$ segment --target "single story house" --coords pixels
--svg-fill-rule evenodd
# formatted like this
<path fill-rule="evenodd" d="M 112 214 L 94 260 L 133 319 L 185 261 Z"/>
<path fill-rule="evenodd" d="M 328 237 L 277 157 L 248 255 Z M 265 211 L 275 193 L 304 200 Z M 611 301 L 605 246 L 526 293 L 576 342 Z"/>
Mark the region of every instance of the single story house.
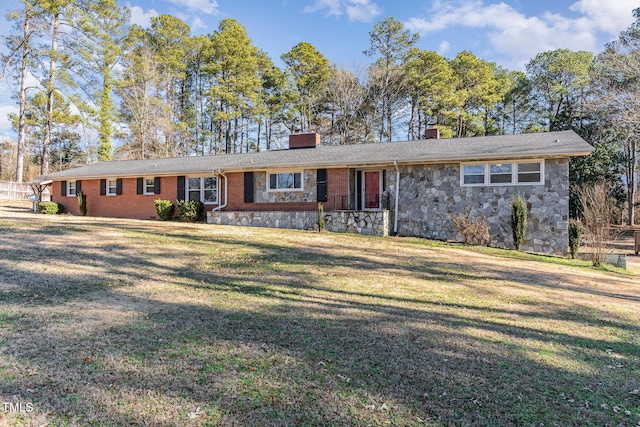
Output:
<path fill-rule="evenodd" d="M 492 246 L 513 247 L 510 220 L 510 200 L 520 193 L 528 204 L 528 228 L 523 250 L 544 253 L 567 253 L 568 243 L 569 157 L 589 155 L 593 147 L 572 131 L 448 139 L 439 139 L 338 146 L 321 146 L 318 133 L 290 135 L 289 149 L 251 153 L 190 157 L 102 162 L 48 174 L 39 178 L 53 181 L 51 192 L 53 201 L 63 204 L 69 213 L 78 214 L 77 193 L 81 191 L 87 196 L 87 215 L 149 219 L 156 218 L 155 199 L 182 200 L 200 200 L 206 205 L 208 223 L 307 229 L 312 229 L 317 223 L 317 205 L 323 202 L 327 230 L 381 235 L 394 234 L 446 240 L 460 240 L 451 218 L 462 210 L 488 219 Z"/>

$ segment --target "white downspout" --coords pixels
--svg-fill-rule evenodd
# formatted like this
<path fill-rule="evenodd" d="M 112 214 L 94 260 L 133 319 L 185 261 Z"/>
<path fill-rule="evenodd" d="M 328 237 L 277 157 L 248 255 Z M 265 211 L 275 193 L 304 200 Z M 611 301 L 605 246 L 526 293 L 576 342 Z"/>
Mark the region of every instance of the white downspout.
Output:
<path fill-rule="evenodd" d="M 223 209 L 227 206 L 228 202 L 228 181 L 226 175 L 220 170 L 218 170 L 217 174 L 214 170 L 214 175 L 221 176 L 224 178 L 224 192 L 225 200 L 224 204 L 220 205 L 212 210 L 212 212 L 219 211 Z"/>
<path fill-rule="evenodd" d="M 394 167 L 396 171 L 396 183 L 395 194 L 394 217 L 394 235 L 397 235 L 398 227 L 398 209 L 399 195 L 400 173 L 396 160 L 394 160 Z"/>

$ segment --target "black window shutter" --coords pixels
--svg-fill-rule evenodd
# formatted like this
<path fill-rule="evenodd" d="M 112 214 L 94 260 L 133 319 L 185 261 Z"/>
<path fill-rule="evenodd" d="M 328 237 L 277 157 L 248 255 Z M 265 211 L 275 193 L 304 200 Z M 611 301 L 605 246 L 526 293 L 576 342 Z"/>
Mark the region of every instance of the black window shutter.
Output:
<path fill-rule="evenodd" d="M 61 181 L 61 196 L 63 196 L 63 197 L 67 195 L 67 181 Z"/>
<path fill-rule="evenodd" d="M 119 178 L 116 181 L 116 193 L 117 195 L 121 195 L 122 193 L 122 180 L 123 179 Z"/>
<path fill-rule="evenodd" d="M 154 180 L 154 194 L 160 194 L 161 190 L 160 183 L 160 177 L 155 177 Z"/>
<path fill-rule="evenodd" d="M 328 200 L 327 187 L 327 169 L 317 169 L 317 202 L 325 202 Z"/>
<path fill-rule="evenodd" d="M 177 200 L 185 200 L 185 176 L 178 176 L 177 179 Z"/>
<path fill-rule="evenodd" d="M 100 195 L 106 195 L 106 179 L 101 179 L 100 182 Z"/>
<path fill-rule="evenodd" d="M 139 194 L 143 194 L 144 190 L 144 178 L 137 178 L 137 188 L 136 193 Z"/>
<path fill-rule="evenodd" d="M 77 180 L 76 183 L 76 194 L 80 193 L 82 190 L 82 182 L 81 180 Z"/>
<path fill-rule="evenodd" d="M 244 175 L 244 202 L 247 203 L 253 203 L 253 192 L 254 194 L 253 187 L 253 172 L 245 172 Z"/>

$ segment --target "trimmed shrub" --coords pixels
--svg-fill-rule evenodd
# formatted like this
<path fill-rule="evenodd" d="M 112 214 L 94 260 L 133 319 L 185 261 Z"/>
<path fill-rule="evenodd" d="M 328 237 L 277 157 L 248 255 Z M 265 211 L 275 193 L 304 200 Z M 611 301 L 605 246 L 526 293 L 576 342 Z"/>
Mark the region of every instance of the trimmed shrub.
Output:
<path fill-rule="evenodd" d="M 178 210 L 178 214 L 180 218 L 184 221 L 189 222 L 195 222 L 201 220 L 203 215 L 204 209 L 204 204 L 199 201 L 188 201 L 180 200 L 177 202 Z"/>
<path fill-rule="evenodd" d="M 454 226 L 461 235 L 465 244 L 487 246 L 490 242 L 490 238 L 488 222 L 486 216 L 470 216 L 468 208 L 451 218 L 452 219 Z"/>
<path fill-rule="evenodd" d="M 175 210 L 175 205 L 169 200 L 156 199 L 155 202 L 155 209 L 157 214 L 160 219 L 165 220 L 169 220 L 173 218 Z"/>
<path fill-rule="evenodd" d="M 60 214 L 64 212 L 64 207 L 63 205 L 56 202 L 48 202 L 44 201 L 46 202 L 40 202 L 39 205 L 39 209 L 40 213 L 47 214 Z"/>
<path fill-rule="evenodd" d="M 579 249 L 581 241 L 582 235 L 582 226 L 580 221 L 574 219 L 570 219 L 568 225 L 569 248 L 570 254 L 572 259 L 576 259 Z"/>
<path fill-rule="evenodd" d="M 525 201 L 521 195 L 518 195 L 511 199 L 511 224 L 515 249 L 520 251 L 520 248 L 525 239 L 527 224 L 527 207 Z"/>
<path fill-rule="evenodd" d="M 87 212 L 87 207 L 86 202 L 87 198 L 86 194 L 81 191 L 76 194 L 80 213 L 82 216 L 86 216 Z"/>

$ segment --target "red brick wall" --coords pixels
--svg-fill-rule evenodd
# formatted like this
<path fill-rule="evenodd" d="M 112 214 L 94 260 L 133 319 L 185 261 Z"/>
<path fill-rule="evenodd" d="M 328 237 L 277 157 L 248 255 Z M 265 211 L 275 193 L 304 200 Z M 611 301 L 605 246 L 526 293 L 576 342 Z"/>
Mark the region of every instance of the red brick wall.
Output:
<path fill-rule="evenodd" d="M 136 194 L 137 186 L 137 178 L 122 178 L 122 195 L 109 196 L 100 194 L 100 179 L 82 180 L 82 190 L 87 196 L 87 215 L 94 216 L 147 219 L 156 217 L 154 201 L 158 199 L 166 199 L 175 202 L 177 198 L 177 176 L 161 177 L 161 193 L 152 195 Z M 275 203 L 244 203 L 244 173 L 227 173 L 229 195 L 228 204 L 224 210 L 229 211 L 302 211 L 313 210 L 317 208 L 317 202 Z M 328 200 L 325 204 L 325 211 L 334 209 L 334 195 L 346 196 L 349 192 L 349 172 L 347 168 L 327 169 Z M 79 215 L 78 204 L 75 196 L 71 197 L 61 196 L 61 181 L 55 181 L 52 186 L 52 201 L 63 204 L 67 212 Z M 224 179 L 219 178 L 219 199 L 222 204 L 225 200 L 224 189 Z M 205 209 L 210 210 L 218 205 L 205 205 Z"/>
<path fill-rule="evenodd" d="M 341 208 L 339 200 L 336 196 L 343 196 L 348 198 L 349 190 L 349 168 L 342 168 L 338 169 L 327 169 L 327 187 L 328 199 L 324 207 L 326 212 L 327 211 L 333 210 Z"/>
<path fill-rule="evenodd" d="M 282 203 L 244 203 L 244 172 L 230 173 L 226 174 L 228 181 L 229 200 L 225 211 L 304 211 L 313 210 L 317 208 L 316 202 Z"/>
<path fill-rule="evenodd" d="M 320 134 L 316 133 L 300 133 L 298 134 L 293 134 L 289 135 L 289 149 L 308 148 L 314 148 L 320 144 Z"/>
<path fill-rule="evenodd" d="M 175 202 L 177 198 L 177 177 L 162 177 L 160 185 L 161 193 L 149 195 L 136 194 L 137 186 L 137 178 L 122 178 L 122 194 L 112 196 L 100 195 L 100 179 L 82 180 L 81 189 L 87 196 L 87 216 L 99 216 L 125 218 L 147 219 L 156 217 L 155 204 L 155 199 L 166 199 Z M 61 196 L 61 181 L 55 181 L 52 186 L 52 201 L 63 204 L 67 212 L 79 215 L 78 203 L 75 196 L 69 197 Z"/>

